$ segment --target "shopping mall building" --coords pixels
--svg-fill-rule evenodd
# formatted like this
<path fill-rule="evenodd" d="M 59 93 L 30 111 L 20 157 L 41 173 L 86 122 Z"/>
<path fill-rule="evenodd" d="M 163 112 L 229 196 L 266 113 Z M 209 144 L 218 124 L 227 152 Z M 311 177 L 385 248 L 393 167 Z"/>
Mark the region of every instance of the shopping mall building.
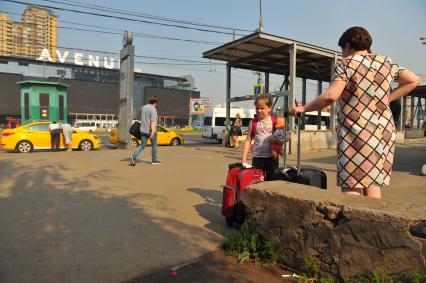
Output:
<path fill-rule="evenodd" d="M 19 88 L 17 82 L 25 80 L 43 80 L 56 82 L 60 81 L 70 86 L 68 90 L 68 120 L 72 122 L 77 116 L 97 117 L 101 114 L 116 118 L 118 114 L 119 86 L 119 70 L 112 60 L 103 64 L 78 64 L 43 61 L 30 58 L 0 56 L 0 125 L 4 125 L 8 120 L 20 118 L 21 114 Z M 191 76 L 177 77 L 166 76 L 139 72 L 134 72 L 134 88 L 133 103 L 134 113 L 137 113 L 141 106 L 148 103 L 149 97 L 153 95 L 158 96 L 160 101 L 158 111 L 163 123 L 183 126 L 188 124 L 190 98 L 200 98 L 200 93 L 194 90 L 194 81 Z"/>

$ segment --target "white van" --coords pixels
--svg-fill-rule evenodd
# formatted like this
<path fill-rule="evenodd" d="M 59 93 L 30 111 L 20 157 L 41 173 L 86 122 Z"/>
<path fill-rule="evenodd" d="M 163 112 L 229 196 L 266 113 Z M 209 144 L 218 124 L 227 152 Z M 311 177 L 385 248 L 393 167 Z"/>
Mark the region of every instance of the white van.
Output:
<path fill-rule="evenodd" d="M 80 131 L 85 132 L 89 132 L 96 131 L 97 127 L 98 127 L 98 123 L 94 122 L 75 122 L 73 126 L 73 128 L 74 128 Z"/>
<path fill-rule="evenodd" d="M 202 137 L 209 139 L 214 139 L 221 142 L 222 132 L 225 128 L 226 116 L 226 108 L 219 108 L 214 108 L 207 109 L 204 115 L 203 128 Z M 235 117 L 238 112 L 241 116 L 242 120 L 242 128 L 243 133 L 247 132 L 249 123 L 254 117 L 255 113 L 255 109 L 231 108 L 230 111 L 230 118 L 232 125 L 235 120 Z"/>

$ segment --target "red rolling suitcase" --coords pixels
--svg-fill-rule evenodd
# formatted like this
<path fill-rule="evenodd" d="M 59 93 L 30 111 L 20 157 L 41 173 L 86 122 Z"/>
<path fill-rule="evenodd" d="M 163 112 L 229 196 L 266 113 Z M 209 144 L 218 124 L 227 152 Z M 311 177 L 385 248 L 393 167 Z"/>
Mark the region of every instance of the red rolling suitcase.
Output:
<path fill-rule="evenodd" d="M 300 131 L 301 119 L 298 115 L 298 129 L 297 156 L 297 166 L 287 167 L 286 164 L 286 148 L 284 151 L 284 167 L 278 167 L 272 175 L 271 180 L 281 180 L 296 183 L 303 184 L 316 187 L 323 189 L 327 189 L 327 178 L 326 174 L 322 171 L 317 169 L 301 168 L 300 163 Z"/>
<path fill-rule="evenodd" d="M 227 177 L 226 184 L 223 189 L 222 215 L 225 216 L 227 226 L 231 226 L 235 222 L 242 224 L 245 219 L 245 207 L 243 203 L 244 199 L 244 190 L 250 185 L 264 181 L 264 175 L 262 170 L 253 168 L 244 168 L 241 163 L 237 163 L 229 165 L 229 169 Z"/>

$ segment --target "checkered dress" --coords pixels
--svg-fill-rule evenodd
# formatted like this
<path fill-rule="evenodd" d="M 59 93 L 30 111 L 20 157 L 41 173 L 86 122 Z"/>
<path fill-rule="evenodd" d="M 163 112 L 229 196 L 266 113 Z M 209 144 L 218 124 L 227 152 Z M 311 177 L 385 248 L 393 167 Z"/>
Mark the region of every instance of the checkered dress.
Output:
<path fill-rule="evenodd" d="M 392 113 L 389 107 L 389 94 L 392 81 L 398 79 L 399 75 L 403 68 L 393 62 L 390 58 L 377 55 L 354 55 L 343 59 L 335 68 L 332 80 L 340 80 L 346 82 L 346 86 L 338 101 L 337 158 L 337 185 L 343 188 L 366 188 L 372 185 L 384 186 L 389 185 L 394 155 L 394 145 L 396 134 Z"/>

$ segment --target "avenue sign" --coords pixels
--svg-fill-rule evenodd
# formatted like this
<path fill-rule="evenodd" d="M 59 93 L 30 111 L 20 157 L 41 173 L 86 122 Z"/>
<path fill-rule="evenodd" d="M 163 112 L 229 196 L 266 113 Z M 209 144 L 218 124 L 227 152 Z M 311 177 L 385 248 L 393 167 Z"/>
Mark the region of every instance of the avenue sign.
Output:
<path fill-rule="evenodd" d="M 101 67 L 109 69 L 119 68 L 119 60 L 115 60 L 115 59 L 111 57 L 105 56 L 100 60 L 100 56 L 95 56 L 91 54 L 88 54 L 87 57 L 82 53 L 76 52 L 72 56 L 68 56 L 71 54 L 67 51 L 61 52 L 60 50 L 56 50 L 57 57 L 56 62 L 65 63 L 70 60 L 76 65 L 82 65 L 80 66 L 86 65 L 92 67 Z M 54 62 L 51 55 L 49 50 L 45 47 L 37 60 Z M 86 63 L 83 61 L 87 61 Z"/>

